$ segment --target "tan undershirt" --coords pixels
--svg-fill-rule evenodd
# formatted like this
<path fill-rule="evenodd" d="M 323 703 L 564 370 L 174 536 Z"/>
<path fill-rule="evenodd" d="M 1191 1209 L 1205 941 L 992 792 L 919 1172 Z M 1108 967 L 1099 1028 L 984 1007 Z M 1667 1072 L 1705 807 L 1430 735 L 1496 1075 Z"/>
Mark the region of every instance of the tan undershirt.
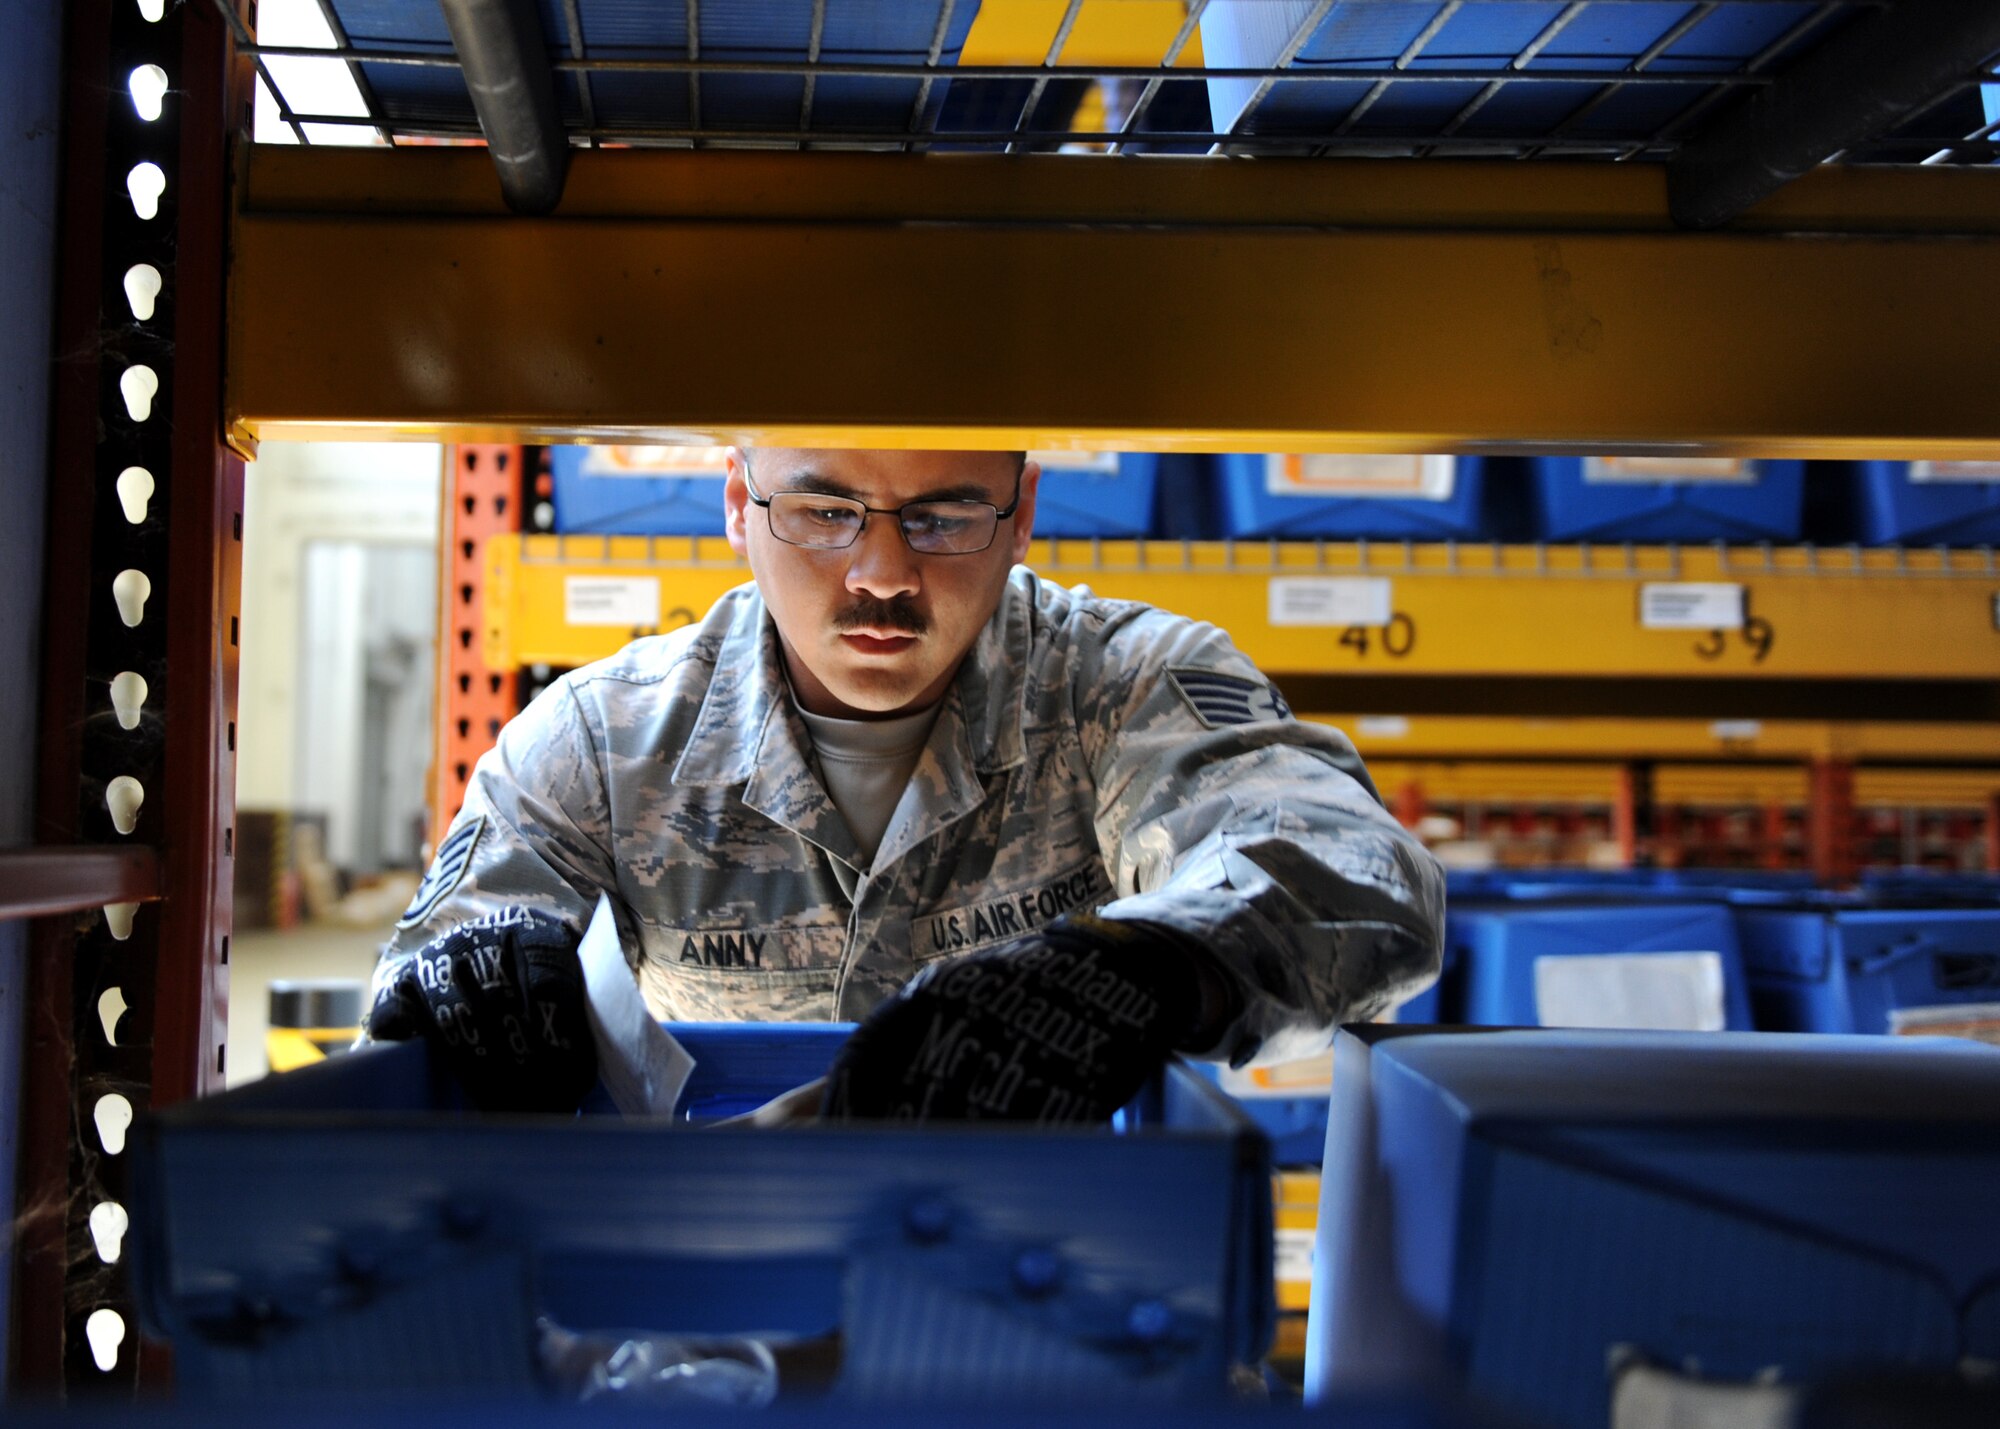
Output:
<path fill-rule="evenodd" d="M 918 762 L 940 707 L 936 704 L 915 714 L 880 720 L 853 720 L 817 715 L 798 709 L 811 739 L 820 775 L 828 793 L 855 838 L 864 867 L 870 867 Z M 832 860 L 835 872 L 851 898 L 857 876 L 838 859 Z"/>

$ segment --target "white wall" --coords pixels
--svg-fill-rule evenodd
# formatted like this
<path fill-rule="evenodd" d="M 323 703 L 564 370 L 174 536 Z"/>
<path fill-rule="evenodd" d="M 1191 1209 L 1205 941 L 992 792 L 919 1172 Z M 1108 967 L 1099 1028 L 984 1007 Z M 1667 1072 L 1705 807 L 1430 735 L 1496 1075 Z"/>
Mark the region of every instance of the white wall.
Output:
<path fill-rule="evenodd" d="M 62 7 L 0 2 L 0 437 L 6 449 L 0 464 L 0 685 L 0 847 L 31 842 L 40 664 L 41 597 L 57 191 Z M 12 1223 L 22 1063 L 27 924 L 0 922 L 0 1225 Z M 0 1235 L 0 1369 L 10 1347 L 12 1235 Z"/>
<path fill-rule="evenodd" d="M 307 595 L 308 548 L 397 545 L 437 549 L 443 449 L 421 444 L 313 444 L 267 443 L 246 473 L 237 802 L 245 809 L 294 810 L 301 804 L 300 733 L 318 718 L 301 712 L 308 685 L 300 663 L 311 622 Z M 357 633 L 365 629 L 366 564 L 359 556 L 324 556 L 334 583 L 313 598 L 322 620 Z M 360 736 L 352 721 L 328 719 L 325 750 Z M 414 615 L 429 629 L 435 621 L 435 600 Z M 323 662 L 350 658 L 329 653 L 330 647 L 316 657 Z"/>

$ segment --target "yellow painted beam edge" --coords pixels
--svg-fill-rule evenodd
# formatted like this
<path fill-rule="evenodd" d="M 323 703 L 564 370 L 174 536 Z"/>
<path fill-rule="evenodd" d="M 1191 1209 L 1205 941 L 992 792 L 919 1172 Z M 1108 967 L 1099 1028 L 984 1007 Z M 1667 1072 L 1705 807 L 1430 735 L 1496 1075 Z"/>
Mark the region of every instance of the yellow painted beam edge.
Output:
<path fill-rule="evenodd" d="M 1341 577 L 1345 571 L 1317 565 L 1311 544 L 1263 548 L 1263 567 L 1179 562 L 1185 548 L 1175 543 L 1111 543 L 1127 547 L 1127 559 L 1079 570 L 1055 568 L 1066 579 L 1084 575 L 1097 595 L 1141 600 L 1222 625 L 1251 657 L 1272 673 L 1483 675 L 1980 679 L 2000 676 L 2000 632 L 1993 629 L 1993 580 L 1952 553 L 1920 552 L 1932 569 L 1817 576 L 1779 569 L 1751 578 L 1708 548 L 1679 552 L 1680 564 L 1649 573 L 1662 579 L 1702 581 L 1725 571 L 1745 586 L 1747 604 L 1771 638 L 1760 645 L 1755 628 L 1728 633 L 1639 628 L 1641 566 L 1581 574 L 1582 553 L 1560 555 L 1578 563 L 1576 575 L 1495 574 L 1528 548 L 1476 548 L 1493 566 L 1400 571 L 1387 576 L 1395 618 L 1386 629 L 1273 624 L 1268 609 L 1274 576 Z M 693 622 L 721 593 L 749 577 L 725 543 L 716 538 L 530 537 L 497 539 L 489 546 L 489 572 L 505 600 L 492 602 L 487 647 L 494 664 L 573 664 L 610 654 L 641 627 L 570 627 L 564 618 L 568 577 L 605 574 L 657 581 L 663 629 Z M 1156 545 L 1174 558 L 1149 565 L 1137 557 Z"/>
<path fill-rule="evenodd" d="M 1708 238 L 1677 231 L 1668 210 L 1662 165 L 1547 162 L 1514 166 L 1467 160 L 1259 159 L 1253 163 L 1170 156 L 781 153 L 777 152 L 634 150 L 574 150 L 556 220 L 602 218 L 714 221 L 1064 223 L 1598 232 L 1653 232 L 1700 244 Z M 251 145 L 239 155 L 238 207 L 247 215 L 312 214 L 350 222 L 391 215 L 486 216 L 511 221 L 485 149 L 446 147 L 345 148 Z M 1821 168 L 1792 182 L 1722 232 L 2000 235 L 2000 170 L 1971 167 Z"/>

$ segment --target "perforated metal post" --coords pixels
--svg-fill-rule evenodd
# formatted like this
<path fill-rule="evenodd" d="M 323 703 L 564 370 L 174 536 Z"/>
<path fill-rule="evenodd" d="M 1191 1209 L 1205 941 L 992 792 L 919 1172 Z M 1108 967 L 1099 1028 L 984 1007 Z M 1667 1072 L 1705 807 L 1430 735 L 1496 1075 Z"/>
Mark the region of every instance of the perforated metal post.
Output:
<path fill-rule="evenodd" d="M 1813 761 L 1810 767 L 1807 830 L 1808 859 L 1814 875 L 1823 884 L 1840 884 L 1852 879 L 1855 872 L 1855 847 L 1854 766 L 1848 761 L 1827 759 Z"/>
<path fill-rule="evenodd" d="M 517 670 L 488 668 L 483 655 L 485 548 L 488 537 L 520 529 L 527 490 L 524 473 L 526 449 L 520 446 L 467 444 L 448 449 L 445 498 L 440 530 L 440 603 L 436 740 L 433 763 L 430 838 L 435 845 L 462 805 L 473 764 L 495 742 L 500 728 L 520 707 Z"/>
<path fill-rule="evenodd" d="M 23 1210 L 14 1367 L 16 1385 L 38 1393 L 128 1393 L 165 1373 L 165 1359 L 141 1343 L 124 1269 L 130 1203 L 124 1133 L 135 1114 L 221 1082 L 233 807 L 241 465 L 220 444 L 220 396 L 227 132 L 248 110 L 222 15 L 213 6 L 93 0 L 68 7 L 62 255 L 51 473 L 38 843 L 152 848 L 158 856 L 160 902 L 124 903 L 37 925 L 23 1116 Z"/>

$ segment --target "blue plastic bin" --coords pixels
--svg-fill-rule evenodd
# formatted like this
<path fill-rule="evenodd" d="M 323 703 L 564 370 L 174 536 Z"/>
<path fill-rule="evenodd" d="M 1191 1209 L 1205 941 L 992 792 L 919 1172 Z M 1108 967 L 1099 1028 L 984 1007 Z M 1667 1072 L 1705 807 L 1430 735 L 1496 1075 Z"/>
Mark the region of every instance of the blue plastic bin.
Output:
<path fill-rule="evenodd" d="M 1766 1374 L 1792 1385 L 1876 1372 L 1954 1375 L 1963 1355 L 1992 1353 L 1991 1301 L 2000 1264 L 1991 1206 L 2000 1177 L 2000 1053 L 1942 1039 L 1512 1031 L 1443 1032 L 1372 1027 L 1343 1031 L 1336 1044 L 1332 1126 L 1323 1178 L 1307 1351 L 1307 1397 L 1319 1399 L 1358 1386 L 1453 1385 L 1544 1425 L 1605 1429 L 1616 1370 L 1613 1353 L 1737 1384 Z"/>
<path fill-rule="evenodd" d="M 131 1251 L 138 1296 L 150 1327 L 173 1342 L 179 1396 L 198 1401 L 527 1393 L 535 1384 L 533 1325 L 541 1315 L 568 1329 L 814 1337 L 841 1332 L 840 1394 L 850 1401 L 1221 1401 L 1231 1365 L 1260 1358 L 1273 1330 L 1271 1165 L 1267 1140 L 1206 1079 L 1175 1063 L 1110 1128 L 850 1125 L 763 1131 L 589 1117 L 481 1117 L 449 1112 L 450 1081 L 422 1043 L 380 1046 L 144 1118 L 134 1131 Z M 724 1111 L 823 1072 L 845 1029 L 675 1026 L 698 1065 L 686 1097 L 700 1110 Z"/>
<path fill-rule="evenodd" d="M 886 139 L 909 131 L 922 87 L 921 75 L 943 11 L 943 0 L 832 0 L 825 9 L 819 56 L 823 62 L 910 66 L 912 78 L 819 75 L 812 91 L 810 131 L 880 131 Z M 812 41 L 814 7 L 809 0 L 704 0 L 698 7 L 700 56 L 708 60 L 806 62 Z M 691 54 L 686 0 L 577 0 L 575 18 L 586 58 L 617 60 L 687 60 Z M 801 75 L 706 74 L 698 82 L 702 128 L 795 134 L 805 116 L 805 81 Z M 686 129 L 695 119 L 688 77 L 598 71 L 588 75 L 588 114 L 600 128 Z M 366 62 L 359 65 L 385 117 L 403 124 L 477 122 L 463 81 L 456 69 Z M 449 33 L 438 5 L 407 0 L 328 0 L 355 47 L 440 57 L 453 53 Z M 551 61 L 571 59 L 572 29 L 564 0 L 536 0 Z M 979 8 L 978 0 L 958 0 L 939 50 L 939 65 L 954 66 Z M 582 125 L 586 117 L 584 75 L 557 75 L 557 95 L 567 124 Z M 948 77 L 932 82 L 917 128 L 935 125 L 949 89 Z"/>
<path fill-rule="evenodd" d="M 791 1429 L 936 1429 L 943 1417 L 956 1429 L 1298 1429 L 1302 1418 L 1294 1403 L 1240 1403 L 1227 1406 L 1138 1404 L 1023 1407 L 985 1403 L 856 1404 L 805 1396 L 787 1401 L 781 1388 L 781 1403 L 763 1411 L 679 1404 L 651 1409 L 601 1398 L 582 1404 L 532 1403 L 495 1394 L 454 1395 L 447 1400 L 415 1395 L 400 1403 L 367 1405 L 366 1429 L 601 1429 L 605 1426 L 672 1424 L 675 1429 L 742 1429 L 746 1422 L 769 1420 Z M 178 1405 L 153 1395 L 140 1402 L 104 1402 L 75 1395 L 67 1404 L 23 1398 L 8 1403 L 12 1429 L 269 1429 L 357 1429 L 352 1404 L 316 1405 L 292 1399 L 279 1404 Z M 1341 1429 L 1532 1429 L 1519 1421 L 1429 1392 L 1393 1395 L 1374 1393 L 1345 1397 L 1323 1416 Z"/>
<path fill-rule="evenodd" d="M 1749 908 L 1738 910 L 1743 954 L 1758 1025 L 1775 1030 L 1853 1033 L 1932 1032 L 1983 1036 L 2000 1043 L 2000 908 L 1935 910 L 1838 908 L 1782 910 Z"/>
<path fill-rule="evenodd" d="M 1462 979 L 1462 1003 L 1455 1016 L 1474 1025 L 1669 1028 L 1696 1031 L 1744 1030 L 1753 1025 L 1732 911 L 1710 902 L 1592 903 L 1479 904 L 1451 909 L 1446 939 Z"/>
<path fill-rule="evenodd" d="M 1941 871 L 1922 868 L 1906 867 L 1891 869 L 1869 869 L 1862 872 L 1859 881 L 1862 894 L 1871 904 L 1902 907 L 2000 907 L 2000 873 Z"/>
<path fill-rule="evenodd" d="M 722 535 L 725 528 L 721 448 L 628 448 L 612 446 L 560 446 L 549 449 L 556 533 L 564 534 L 679 535 Z"/>
<path fill-rule="evenodd" d="M 1435 540 L 1482 539 L 1486 460 L 1478 457 L 1306 456 L 1291 454 L 1227 454 L 1217 458 L 1225 535 L 1236 538 L 1305 537 Z"/>
<path fill-rule="evenodd" d="M 1650 136 L 1707 91 L 1701 88 L 1629 87 L 1607 97 L 1595 83 L 1552 83 L 1503 87 L 1457 131 L 1467 136 L 1546 134 L 1575 117 L 1566 137 Z M 1384 4 L 1376 0 L 1346 0 L 1332 5 L 1290 66 L 1303 74 L 1394 66 L 1446 9 L 1442 0 Z M 1504 71 L 1566 11 L 1560 0 L 1459 6 L 1425 42 L 1410 70 Z M 1535 71 L 1626 68 L 1666 37 L 1693 7 L 1669 2 L 1590 6 L 1566 26 L 1527 63 Z M 1654 69 L 1688 73 L 1733 71 L 1795 26 L 1806 12 L 1783 5 L 1723 5 L 1664 48 L 1651 62 Z M 1213 68 L 1269 67 L 1314 6 L 1307 0 L 1212 0 L 1200 20 L 1204 59 Z M 1328 81 L 1280 80 L 1262 99 L 1244 129 L 1251 133 L 1326 133 L 1376 87 L 1373 78 Z M 1360 139 L 1382 132 L 1441 133 L 1486 87 L 1480 80 L 1394 84 L 1377 96 L 1351 132 Z M 1213 123 L 1223 133 L 1233 126 L 1259 83 L 1249 78 L 1208 81 Z M 1586 115 L 1576 112 L 1592 99 L 1602 101 Z"/>
<path fill-rule="evenodd" d="M 1034 452 L 1029 455 L 1042 466 L 1034 524 L 1034 535 L 1049 538 L 1101 537 L 1106 538 L 1142 538 L 1154 534 L 1161 457 L 1147 453 Z"/>
<path fill-rule="evenodd" d="M 1947 545 L 1984 545 L 2000 543 L 2000 463 L 1902 462 L 1867 461 L 1844 464 L 1848 500 L 1857 539 L 1870 544 Z"/>
<path fill-rule="evenodd" d="M 1531 506 L 1537 539 L 1552 541 L 1675 542 L 1785 542 L 1799 539 L 1803 517 L 1804 463 L 1797 461 L 1730 461 L 1671 458 L 1543 458 L 1529 460 Z M 1718 476 L 1726 468 L 1737 468 L 1737 476 Z"/>

